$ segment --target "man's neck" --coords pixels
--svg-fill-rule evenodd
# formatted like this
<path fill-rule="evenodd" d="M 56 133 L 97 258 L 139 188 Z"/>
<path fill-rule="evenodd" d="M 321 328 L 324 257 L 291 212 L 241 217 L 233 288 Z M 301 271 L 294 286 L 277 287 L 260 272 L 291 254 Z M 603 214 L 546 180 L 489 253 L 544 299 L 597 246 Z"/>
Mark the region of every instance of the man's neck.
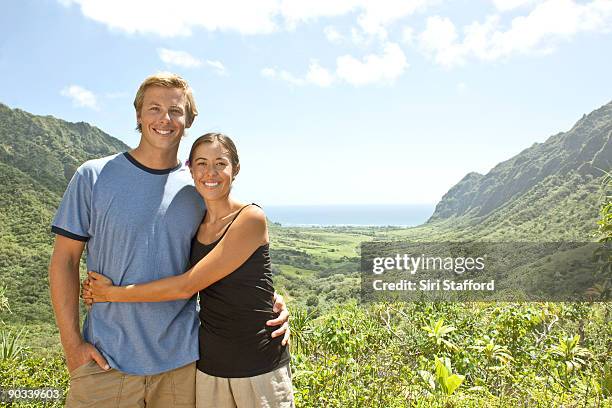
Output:
<path fill-rule="evenodd" d="M 162 170 L 172 168 L 178 165 L 179 161 L 177 157 L 178 149 L 170 151 L 157 150 L 151 149 L 146 149 L 139 145 L 138 147 L 130 151 L 129 153 L 136 161 L 149 168 L 157 170 Z"/>

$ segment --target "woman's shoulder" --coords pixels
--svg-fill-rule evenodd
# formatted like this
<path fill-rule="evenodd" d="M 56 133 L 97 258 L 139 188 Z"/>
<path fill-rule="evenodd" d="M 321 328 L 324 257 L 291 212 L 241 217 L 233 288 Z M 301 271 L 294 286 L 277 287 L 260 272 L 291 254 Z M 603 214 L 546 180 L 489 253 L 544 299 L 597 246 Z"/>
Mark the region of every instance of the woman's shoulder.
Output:
<path fill-rule="evenodd" d="M 265 213 L 261 208 L 256 205 L 247 205 L 242 207 L 242 208 L 227 232 L 233 239 L 246 240 L 252 239 L 258 242 L 267 242 L 267 225 Z"/>
<path fill-rule="evenodd" d="M 264 210 L 256 204 L 252 203 L 246 205 L 242 207 L 240 214 L 237 216 L 237 220 L 241 219 L 250 223 L 257 224 L 266 223 L 266 216 Z"/>

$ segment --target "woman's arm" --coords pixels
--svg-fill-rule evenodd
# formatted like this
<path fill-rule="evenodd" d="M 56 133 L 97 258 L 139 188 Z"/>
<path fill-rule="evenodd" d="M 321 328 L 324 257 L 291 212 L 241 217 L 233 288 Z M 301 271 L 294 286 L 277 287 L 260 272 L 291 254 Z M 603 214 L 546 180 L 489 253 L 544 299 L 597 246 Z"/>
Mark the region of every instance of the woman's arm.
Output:
<path fill-rule="evenodd" d="M 230 227 L 225 235 L 212 251 L 192 268 L 183 274 L 162 279 L 142 284 L 136 284 L 125 286 L 113 286 L 109 278 L 94 272 L 89 273 L 89 289 L 85 291 L 84 298 L 91 298 L 95 302 L 156 302 L 190 298 L 196 293 L 230 274 L 240 266 L 262 245 L 268 242 L 266 219 L 263 211 L 259 207 L 251 206 L 243 211 Z"/>

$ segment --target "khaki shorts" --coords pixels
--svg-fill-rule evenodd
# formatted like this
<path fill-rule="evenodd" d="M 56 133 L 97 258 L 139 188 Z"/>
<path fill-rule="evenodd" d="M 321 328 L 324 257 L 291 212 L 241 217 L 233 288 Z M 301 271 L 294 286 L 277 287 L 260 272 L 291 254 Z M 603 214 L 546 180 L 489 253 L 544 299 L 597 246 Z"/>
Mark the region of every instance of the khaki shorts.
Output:
<path fill-rule="evenodd" d="M 256 376 L 241 378 L 227 378 L 212 376 L 197 370 L 196 377 L 196 407 L 201 408 L 288 408 L 295 407 L 294 403 L 290 369 L 288 364 L 271 372 Z"/>
<path fill-rule="evenodd" d="M 93 360 L 74 370 L 70 375 L 70 387 L 66 401 L 66 407 L 71 408 L 98 407 L 109 408 L 146 407 L 160 408 L 177 407 L 195 407 L 195 362 L 179 368 L 156 375 L 146 376 L 131 375 L 112 369 L 105 371 Z"/>

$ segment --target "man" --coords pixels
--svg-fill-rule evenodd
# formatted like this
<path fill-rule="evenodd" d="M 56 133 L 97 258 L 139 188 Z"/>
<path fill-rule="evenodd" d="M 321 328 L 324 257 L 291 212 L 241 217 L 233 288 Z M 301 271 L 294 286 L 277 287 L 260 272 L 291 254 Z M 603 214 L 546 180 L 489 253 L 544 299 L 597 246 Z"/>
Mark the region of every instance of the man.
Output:
<path fill-rule="evenodd" d="M 110 406 L 192 407 L 195 403 L 195 362 L 198 358 L 198 320 L 194 299 L 159 303 L 96 303 L 86 317 L 82 337 L 79 328 L 79 263 L 83 250 L 87 246 L 87 267 L 108 276 L 116 285 L 124 285 L 145 282 L 183 273 L 187 268 L 191 239 L 195 234 L 204 214 L 204 202 L 195 190 L 188 170 L 177 158 L 178 148 L 185 129 L 190 127 L 198 113 L 189 84 L 177 75 L 162 73 L 146 78 L 139 88 L 134 103 L 141 138 L 138 147 L 132 151 L 86 162 L 77 170 L 69 184 L 52 224 L 56 239 L 49 269 L 51 297 L 71 380 L 71 386 L 66 403 L 67 407 Z M 274 307 L 283 313 L 268 324 L 282 326 L 274 335 L 288 334 L 286 322 L 288 316 L 281 298 Z"/>

